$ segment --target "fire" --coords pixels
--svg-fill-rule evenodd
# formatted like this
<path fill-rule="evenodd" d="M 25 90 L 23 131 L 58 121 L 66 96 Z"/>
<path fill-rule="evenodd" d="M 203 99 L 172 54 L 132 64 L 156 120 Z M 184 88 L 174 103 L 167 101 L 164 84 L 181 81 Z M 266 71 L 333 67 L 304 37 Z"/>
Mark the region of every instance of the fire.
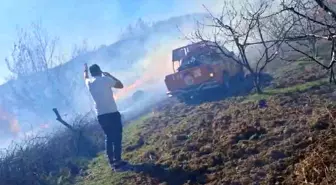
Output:
<path fill-rule="evenodd" d="M 7 112 L 0 108 L 0 123 L 2 122 L 6 122 L 9 124 L 9 128 L 10 132 L 14 134 L 18 134 L 20 131 L 20 127 L 18 121 L 15 117 L 15 116 Z"/>
<path fill-rule="evenodd" d="M 16 134 L 20 132 L 20 127 L 18 121 L 19 120 L 13 119 L 9 122 L 10 124 L 10 128 L 11 132 Z"/>
<path fill-rule="evenodd" d="M 146 84 L 153 83 L 163 83 L 163 82 L 165 75 L 172 73 L 172 67 L 171 54 L 173 49 L 183 46 L 185 43 L 181 41 L 177 40 L 167 44 L 167 43 L 163 46 L 155 48 L 155 52 L 148 54 L 144 61 L 141 61 L 145 67 L 146 69 L 144 75 L 130 85 L 126 86 L 122 89 L 118 90 L 114 95 L 115 100 L 121 99 L 122 98 L 128 95 L 128 93 L 133 92 L 138 88 L 141 87 Z"/>
<path fill-rule="evenodd" d="M 133 91 L 139 87 L 140 87 L 144 84 L 150 82 L 151 80 L 150 76 L 146 77 L 148 78 L 139 79 L 137 80 L 132 84 L 123 88 L 118 91 L 117 92 L 114 96 L 115 100 L 117 100 L 127 95 L 128 93 Z"/>

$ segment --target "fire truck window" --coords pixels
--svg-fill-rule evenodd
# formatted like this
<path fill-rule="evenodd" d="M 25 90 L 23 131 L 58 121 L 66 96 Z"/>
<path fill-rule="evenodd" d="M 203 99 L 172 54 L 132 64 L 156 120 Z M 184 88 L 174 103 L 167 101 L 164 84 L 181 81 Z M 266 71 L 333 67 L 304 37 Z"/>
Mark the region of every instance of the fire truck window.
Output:
<path fill-rule="evenodd" d="M 200 59 L 198 59 L 194 57 L 190 57 L 182 59 L 182 61 L 181 65 L 178 69 L 178 71 L 184 70 L 192 67 L 199 66 L 201 64 L 199 60 Z"/>

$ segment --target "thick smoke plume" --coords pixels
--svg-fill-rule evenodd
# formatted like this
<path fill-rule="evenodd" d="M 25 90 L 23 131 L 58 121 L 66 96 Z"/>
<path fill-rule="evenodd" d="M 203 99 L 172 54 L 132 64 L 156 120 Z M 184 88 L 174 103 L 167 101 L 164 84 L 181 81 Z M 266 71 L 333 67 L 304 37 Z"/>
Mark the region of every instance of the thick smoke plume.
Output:
<path fill-rule="evenodd" d="M 85 86 L 83 79 L 83 63 L 91 64 L 96 63 L 100 65 L 102 69 L 110 72 L 124 82 L 124 89 L 114 91 L 114 95 L 117 100 L 117 104 L 120 110 L 126 119 L 134 118 L 153 105 L 165 98 L 167 89 L 164 83 L 165 76 L 173 72 L 172 63 L 172 50 L 189 43 L 181 38 L 182 34 L 176 27 L 178 24 L 183 34 L 193 30 L 194 20 L 191 16 L 174 18 L 168 21 L 159 23 L 156 28 L 152 28 L 138 36 L 134 36 L 129 39 L 123 39 L 113 44 L 79 57 L 63 65 L 35 75 L 30 79 L 12 81 L 0 87 L 0 92 L 6 94 L 11 94 L 11 86 L 25 86 L 29 82 L 27 87 L 34 87 L 34 89 L 26 88 L 31 90 L 29 95 L 37 100 L 36 104 L 42 108 L 37 111 L 32 111 L 27 108 L 21 109 L 18 107 L 8 108 L 12 105 L 8 99 L 0 99 L 3 110 L 0 114 L 0 121 L 6 133 L 0 140 L 11 138 L 16 135 L 21 138 L 32 135 L 37 132 L 51 130 L 61 126 L 56 120 L 51 108 L 58 108 L 65 120 L 71 121 L 76 116 L 85 114 L 94 110 L 94 105 L 89 93 Z M 144 97 L 137 101 L 132 101 L 132 94 L 140 90 L 144 92 Z M 60 79 L 55 83 L 49 83 L 41 80 L 46 78 L 47 75 L 56 76 Z M 54 91 L 64 91 L 70 102 L 65 102 L 64 97 L 55 95 Z M 12 109 L 18 109 L 15 113 L 8 113 Z M 42 99 L 38 97 L 47 97 L 50 99 Z M 42 95 L 47 92 L 49 96 Z M 28 103 L 25 107 L 29 107 Z"/>

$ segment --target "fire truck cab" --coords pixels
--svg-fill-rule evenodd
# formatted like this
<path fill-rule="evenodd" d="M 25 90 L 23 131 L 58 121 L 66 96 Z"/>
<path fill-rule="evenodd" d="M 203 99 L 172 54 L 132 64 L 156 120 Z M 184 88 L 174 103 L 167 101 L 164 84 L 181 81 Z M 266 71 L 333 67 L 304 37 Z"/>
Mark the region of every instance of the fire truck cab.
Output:
<path fill-rule="evenodd" d="M 239 58 L 225 48 L 220 48 L 215 45 L 215 43 L 207 41 L 203 41 L 195 43 L 182 47 L 178 48 L 172 51 L 173 73 L 166 76 L 165 79 L 165 83 L 168 90 L 167 95 L 176 97 L 181 101 L 186 102 L 200 94 L 206 90 L 223 90 L 228 91 L 232 85 L 236 85 L 232 82 L 236 80 L 243 80 L 244 76 L 243 68 L 232 58 L 234 57 L 238 60 Z M 177 62 L 178 64 L 178 69 L 174 69 Z"/>

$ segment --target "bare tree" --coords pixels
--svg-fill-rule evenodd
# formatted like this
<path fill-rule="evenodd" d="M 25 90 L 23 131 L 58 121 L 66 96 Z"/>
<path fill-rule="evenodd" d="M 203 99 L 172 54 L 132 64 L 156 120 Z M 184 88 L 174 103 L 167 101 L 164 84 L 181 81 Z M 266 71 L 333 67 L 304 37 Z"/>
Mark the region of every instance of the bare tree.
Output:
<path fill-rule="evenodd" d="M 291 32 L 293 33 L 292 37 L 303 35 L 308 35 L 313 33 L 315 34 L 324 31 L 323 27 L 314 23 L 314 22 L 308 19 L 303 19 L 299 16 L 295 19 L 297 19 L 297 24 L 293 29 Z M 296 7 L 301 10 L 304 10 L 304 15 L 307 16 L 311 17 L 314 19 L 318 19 L 320 15 L 318 6 L 311 1 L 305 1 L 307 2 L 295 0 L 297 1 L 297 3 Z M 318 56 L 318 52 L 317 45 L 318 40 L 314 37 L 308 37 L 307 40 L 299 41 L 297 41 L 297 45 L 298 43 L 305 51 L 305 49 L 315 58 L 319 57 Z"/>
<path fill-rule="evenodd" d="M 33 23 L 31 26 L 31 32 L 28 32 L 22 29 L 18 30 L 18 42 L 14 43 L 14 47 L 12 53 L 10 57 L 5 59 L 8 68 L 17 78 L 24 77 L 28 76 L 34 73 L 39 72 L 45 71 L 61 63 L 55 54 L 58 40 L 57 38 L 50 38 L 46 32 L 42 28 L 39 24 Z"/>
<path fill-rule="evenodd" d="M 150 28 L 150 23 L 144 21 L 144 20 L 140 18 L 133 24 L 129 24 L 125 30 L 123 30 L 119 37 L 122 39 L 126 39 L 132 37 L 134 37 L 136 35 L 141 35 L 147 32 Z"/>
<path fill-rule="evenodd" d="M 290 38 L 286 39 L 286 43 L 292 50 L 301 54 L 305 56 L 309 59 L 317 63 L 330 72 L 330 82 L 336 82 L 334 71 L 334 66 L 336 58 L 336 36 L 335 38 L 336 30 L 336 11 L 331 7 L 336 4 L 334 1 L 320 0 L 290 0 L 292 1 L 283 0 L 282 3 L 283 9 L 280 11 L 285 11 L 289 12 L 295 18 L 301 22 L 309 23 L 311 29 L 305 29 L 304 25 L 299 28 L 303 32 L 300 32 L 296 35 L 294 35 Z M 316 48 L 317 41 L 323 42 L 324 45 L 326 42 L 329 47 L 330 48 L 323 47 L 323 49 L 330 49 L 330 58 L 329 65 L 324 58 L 320 59 L 317 55 L 309 51 L 303 49 L 301 44 L 296 41 L 299 39 L 308 40 L 311 48 Z"/>
<path fill-rule="evenodd" d="M 274 1 L 260 0 L 258 2 L 252 1 L 245 1 L 239 6 L 235 1 L 225 1 L 221 15 L 215 15 L 208 10 L 210 19 L 210 23 L 204 22 L 198 22 L 198 28 L 194 35 L 190 39 L 197 41 L 210 41 L 214 43 L 216 48 L 219 49 L 220 53 L 227 57 L 231 58 L 245 69 L 251 74 L 257 92 L 262 93 L 260 77 L 267 65 L 277 57 L 279 47 L 285 40 L 277 39 L 270 40 L 272 37 L 268 23 L 274 16 L 266 16 L 273 2 Z M 284 23 L 278 30 L 278 36 L 282 36 L 283 39 L 291 28 L 291 25 Z M 239 59 L 229 54 L 222 49 L 225 46 L 230 46 L 238 53 Z M 236 8 L 240 6 L 240 11 Z M 291 23 L 292 21 L 287 22 Z"/>
<path fill-rule="evenodd" d="M 66 79 L 64 72 L 66 69 L 66 65 L 64 65 L 67 59 L 61 52 L 58 42 L 58 38 L 49 36 L 47 32 L 38 24 L 33 23 L 29 30 L 20 29 L 18 33 L 18 39 L 15 43 L 11 56 L 6 59 L 6 63 L 9 70 L 12 74 L 13 81 L 10 83 L 12 90 L 12 104 L 16 105 L 17 108 L 24 108 L 36 112 L 46 111 L 45 107 L 48 103 L 54 106 L 63 106 L 71 109 L 71 100 L 74 95 L 74 89 L 79 84 L 75 84 L 77 79 Z M 76 57 L 80 54 L 87 51 L 87 44 L 82 48 L 76 46 L 75 49 L 71 57 Z"/>
<path fill-rule="evenodd" d="M 72 53 L 71 58 L 75 58 L 84 54 L 88 53 L 89 51 L 88 43 L 87 40 L 83 40 L 81 45 L 76 45 L 78 44 L 74 45 L 74 47 Z"/>

